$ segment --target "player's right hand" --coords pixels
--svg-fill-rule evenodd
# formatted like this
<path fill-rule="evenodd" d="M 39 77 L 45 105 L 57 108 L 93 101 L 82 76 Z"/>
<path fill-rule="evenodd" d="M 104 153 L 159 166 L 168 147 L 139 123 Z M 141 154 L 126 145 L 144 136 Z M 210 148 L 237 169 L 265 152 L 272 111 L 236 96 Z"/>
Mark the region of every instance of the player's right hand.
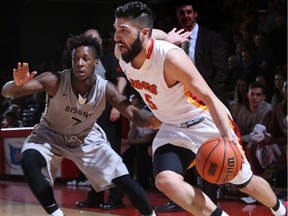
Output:
<path fill-rule="evenodd" d="M 24 63 L 21 65 L 20 61 L 17 65 L 17 69 L 14 68 L 13 71 L 13 75 L 14 81 L 16 86 L 21 86 L 31 81 L 37 73 L 36 71 L 29 73 L 29 68 L 28 63 Z"/>

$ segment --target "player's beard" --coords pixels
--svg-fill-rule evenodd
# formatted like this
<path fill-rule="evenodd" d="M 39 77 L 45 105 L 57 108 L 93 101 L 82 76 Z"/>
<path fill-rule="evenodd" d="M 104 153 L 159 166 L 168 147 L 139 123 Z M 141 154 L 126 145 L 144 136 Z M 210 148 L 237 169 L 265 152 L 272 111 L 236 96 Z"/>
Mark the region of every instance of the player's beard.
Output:
<path fill-rule="evenodd" d="M 140 33 L 139 31 L 136 39 L 132 45 L 131 43 L 131 49 L 127 48 L 127 52 L 122 54 L 121 55 L 122 59 L 127 63 L 131 62 L 141 51 L 142 49 L 142 44 L 140 38 Z"/>

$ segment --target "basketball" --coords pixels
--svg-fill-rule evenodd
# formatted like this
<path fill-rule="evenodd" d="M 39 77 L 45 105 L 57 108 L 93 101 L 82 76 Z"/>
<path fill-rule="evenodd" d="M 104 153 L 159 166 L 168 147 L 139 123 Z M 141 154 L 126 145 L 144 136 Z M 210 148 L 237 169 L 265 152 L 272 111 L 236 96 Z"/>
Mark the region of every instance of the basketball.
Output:
<path fill-rule="evenodd" d="M 201 145 L 197 153 L 195 158 L 196 168 L 200 176 L 208 182 L 216 184 L 224 184 L 228 182 L 234 178 L 238 173 L 241 168 L 242 164 L 242 159 L 240 151 L 234 142 L 231 142 L 222 138 L 210 138 Z"/>

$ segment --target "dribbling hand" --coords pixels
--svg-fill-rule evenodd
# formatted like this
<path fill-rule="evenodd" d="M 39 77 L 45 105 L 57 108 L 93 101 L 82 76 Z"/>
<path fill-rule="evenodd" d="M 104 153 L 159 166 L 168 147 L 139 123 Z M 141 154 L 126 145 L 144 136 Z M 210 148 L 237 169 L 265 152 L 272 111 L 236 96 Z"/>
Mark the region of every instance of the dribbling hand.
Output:
<path fill-rule="evenodd" d="M 37 73 L 36 71 L 29 73 L 29 68 L 28 63 L 24 63 L 21 65 L 20 61 L 17 65 L 17 69 L 14 68 L 13 71 L 13 76 L 15 83 L 16 86 L 21 86 L 31 81 Z"/>

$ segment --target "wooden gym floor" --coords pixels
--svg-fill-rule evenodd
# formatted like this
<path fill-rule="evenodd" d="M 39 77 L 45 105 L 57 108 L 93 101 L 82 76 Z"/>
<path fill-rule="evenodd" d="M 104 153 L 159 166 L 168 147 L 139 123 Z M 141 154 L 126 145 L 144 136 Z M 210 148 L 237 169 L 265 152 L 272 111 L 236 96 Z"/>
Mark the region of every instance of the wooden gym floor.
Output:
<path fill-rule="evenodd" d="M 26 183 L 23 179 L 2 179 L 0 182 L 0 216 L 45 216 L 46 214 L 32 194 Z M 138 211 L 133 208 L 128 199 L 124 196 L 124 202 L 125 208 L 107 211 L 103 211 L 97 208 L 77 209 L 75 206 L 75 202 L 85 200 L 90 187 L 65 186 L 67 185 L 63 183 L 56 183 L 54 187 L 54 192 L 56 199 L 66 216 L 115 216 L 119 215 L 134 216 L 139 216 Z M 268 209 L 260 204 L 246 204 L 240 201 L 240 197 L 236 197 L 232 198 L 218 200 L 218 206 L 226 211 L 230 216 L 268 216 L 272 215 Z M 156 190 L 147 191 L 149 198 L 153 206 L 158 205 L 164 205 L 169 201 L 163 194 Z M 167 213 L 158 213 L 159 216 L 187 216 L 191 215 L 183 211 Z"/>

